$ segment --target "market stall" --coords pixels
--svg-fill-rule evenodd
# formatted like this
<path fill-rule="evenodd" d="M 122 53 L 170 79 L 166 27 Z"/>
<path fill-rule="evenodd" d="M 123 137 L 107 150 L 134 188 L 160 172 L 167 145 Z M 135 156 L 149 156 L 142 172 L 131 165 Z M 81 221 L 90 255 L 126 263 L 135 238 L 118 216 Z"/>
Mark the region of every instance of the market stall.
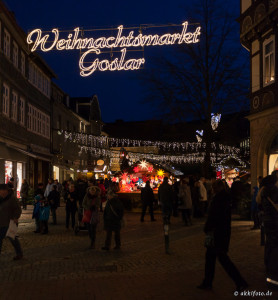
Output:
<path fill-rule="evenodd" d="M 115 174 L 111 181 L 118 183 L 120 191 L 118 193 L 119 198 L 123 201 L 125 208 L 129 210 L 141 207 L 141 189 L 145 187 L 146 181 L 150 181 L 150 184 L 153 190 L 156 201 L 158 201 L 158 189 L 166 175 L 169 179 L 169 183 L 171 184 L 178 179 L 177 175 L 173 175 L 174 171 L 180 175 L 182 175 L 182 173 L 175 170 L 171 171 L 167 170 L 167 167 L 143 160 L 134 164 L 128 168 L 123 172 Z"/>

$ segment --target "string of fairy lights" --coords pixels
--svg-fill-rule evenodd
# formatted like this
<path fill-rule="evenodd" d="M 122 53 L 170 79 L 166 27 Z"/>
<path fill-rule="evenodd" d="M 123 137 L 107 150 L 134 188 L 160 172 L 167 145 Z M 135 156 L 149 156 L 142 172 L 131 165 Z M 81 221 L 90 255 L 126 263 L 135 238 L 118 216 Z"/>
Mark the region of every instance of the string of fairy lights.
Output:
<path fill-rule="evenodd" d="M 60 134 L 64 135 L 65 140 L 68 141 L 89 147 L 96 148 L 104 149 L 116 147 L 116 148 L 131 147 L 155 147 L 165 152 L 170 151 L 181 152 L 192 153 L 192 151 L 205 151 L 206 147 L 207 146 L 205 142 L 173 142 L 157 141 L 143 140 L 124 138 L 118 138 L 103 136 L 97 136 L 89 134 L 81 133 L 77 133 L 65 131 L 60 131 Z M 211 150 L 227 154 L 238 154 L 241 150 L 238 148 L 213 142 L 211 144 Z"/>
<path fill-rule="evenodd" d="M 155 141 L 139 140 L 124 138 L 117 138 L 105 136 L 97 136 L 89 134 L 69 132 L 67 131 L 59 131 L 58 133 L 64 137 L 65 141 L 78 144 L 79 152 L 79 156 L 83 153 L 89 153 L 94 156 L 98 156 L 110 158 L 111 163 L 118 163 L 121 150 L 112 148 L 137 147 L 154 147 L 165 152 L 175 152 L 175 155 L 169 154 L 164 154 L 150 153 L 151 150 L 145 148 L 143 152 L 132 151 L 128 150 L 128 157 L 130 161 L 135 162 L 145 159 L 155 161 L 162 163 L 172 163 L 177 164 L 186 163 L 190 164 L 197 163 L 203 163 L 206 158 L 206 143 L 194 142 L 173 142 Z M 235 147 L 228 146 L 221 144 L 217 144 L 213 142 L 211 146 L 213 152 L 210 153 L 210 163 L 217 166 L 219 160 L 234 158 L 236 158 L 243 167 L 245 164 L 238 156 L 240 149 Z M 150 151 L 147 154 L 146 151 Z"/>

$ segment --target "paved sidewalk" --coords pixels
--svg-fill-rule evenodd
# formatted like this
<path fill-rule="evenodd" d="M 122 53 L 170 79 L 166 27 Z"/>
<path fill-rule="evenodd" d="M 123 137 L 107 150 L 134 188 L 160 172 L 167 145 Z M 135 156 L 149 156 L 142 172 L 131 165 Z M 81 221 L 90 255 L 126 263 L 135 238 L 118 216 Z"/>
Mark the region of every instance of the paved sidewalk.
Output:
<path fill-rule="evenodd" d="M 203 279 L 205 249 L 203 245 L 204 236 L 202 230 L 204 220 L 194 220 L 193 227 L 184 227 L 180 218 L 172 218 L 170 234 L 170 246 L 172 254 L 167 256 L 164 252 L 164 241 L 161 216 L 156 216 L 157 222 L 150 222 L 147 215 L 144 223 L 139 222 L 140 214 L 126 213 L 126 226 L 122 231 L 122 251 L 101 251 L 105 237 L 105 233 L 102 229 L 102 222 L 98 227 L 96 246 L 96 250 L 88 250 L 89 240 L 86 232 L 81 232 L 76 236 L 71 230 L 67 231 L 64 224 L 65 216 L 64 206 L 58 209 L 58 226 L 49 225 L 49 235 L 33 234 L 34 223 L 31 217 L 31 206 L 22 215 L 19 230 L 20 240 L 24 250 L 24 260 L 15 262 L 11 260 L 14 254 L 9 241 L 4 241 L 3 250 L 0 260 L 0 300 L 34 300 L 49 299 L 66 300 L 93 299 L 102 300 L 165 299 L 229 299 L 240 298 L 244 296 L 234 297 L 234 284 L 227 275 L 217 263 L 214 287 L 212 291 L 202 291 L 195 288 Z M 265 285 L 263 258 L 264 249 L 260 245 L 260 231 L 250 231 L 251 222 L 243 221 L 233 221 L 232 236 L 229 255 L 250 285 L 249 292 L 262 292 L 267 293 L 270 289 Z M 252 299 L 278 299 L 277 292 L 272 291 L 272 296 L 256 296 Z"/>

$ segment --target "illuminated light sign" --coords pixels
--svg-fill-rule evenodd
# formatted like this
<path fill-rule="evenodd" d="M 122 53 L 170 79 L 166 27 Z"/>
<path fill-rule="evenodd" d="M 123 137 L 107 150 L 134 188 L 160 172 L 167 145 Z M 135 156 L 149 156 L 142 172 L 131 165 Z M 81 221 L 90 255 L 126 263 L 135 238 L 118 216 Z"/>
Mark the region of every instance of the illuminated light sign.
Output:
<path fill-rule="evenodd" d="M 120 25 L 117 29 L 118 31 L 116 36 L 92 38 L 83 38 L 83 31 L 78 27 L 73 30 L 73 33 L 69 33 L 66 39 L 62 38 L 58 28 L 52 29 L 51 34 L 43 34 L 42 29 L 35 29 L 28 34 L 27 39 L 27 43 L 31 45 L 32 43 L 31 51 L 40 50 L 44 52 L 48 52 L 52 50 L 72 50 L 76 49 L 84 51 L 81 56 L 79 61 L 80 75 L 84 77 L 89 76 L 98 70 L 103 71 L 137 70 L 145 64 L 145 58 L 134 58 L 126 60 L 127 49 L 132 47 L 137 48 L 142 48 L 146 46 L 158 46 L 180 44 L 190 44 L 198 43 L 201 32 L 201 27 L 197 27 L 194 32 L 188 32 L 188 22 L 184 22 L 181 33 L 167 33 L 162 35 L 154 34 L 145 34 L 140 33 L 136 36 L 134 35 L 134 31 L 129 31 L 128 35 L 123 35 L 124 26 Z M 95 55 L 99 55 L 103 53 L 100 49 L 110 49 L 111 53 L 115 49 L 123 48 L 119 52 L 121 52 L 121 56 L 112 60 L 95 58 L 93 61 L 88 61 L 88 57 L 92 54 Z"/>

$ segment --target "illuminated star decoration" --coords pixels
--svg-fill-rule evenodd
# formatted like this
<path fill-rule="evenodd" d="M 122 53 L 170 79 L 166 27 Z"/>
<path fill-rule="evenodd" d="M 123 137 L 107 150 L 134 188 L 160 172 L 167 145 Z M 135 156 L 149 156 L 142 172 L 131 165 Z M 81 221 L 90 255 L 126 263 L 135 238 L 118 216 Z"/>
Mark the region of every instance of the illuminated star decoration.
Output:
<path fill-rule="evenodd" d="M 133 170 L 136 174 L 137 173 L 139 172 L 139 167 L 137 166 L 133 168 Z"/>
<path fill-rule="evenodd" d="M 128 180 L 128 173 L 123 173 L 121 177 L 122 181 L 123 181 L 127 182 Z"/>
<path fill-rule="evenodd" d="M 157 171 L 157 175 L 162 177 L 162 175 L 163 177 L 165 173 L 164 172 L 162 169 L 160 169 Z"/>
<path fill-rule="evenodd" d="M 142 160 L 139 165 L 141 168 L 142 169 L 147 169 L 148 167 L 148 165 L 146 161 L 144 160 Z"/>
<path fill-rule="evenodd" d="M 113 177 L 112 180 L 112 182 L 118 182 L 118 181 L 117 177 Z"/>
<path fill-rule="evenodd" d="M 152 172 L 153 170 L 153 166 L 149 166 L 148 168 L 148 172 Z"/>

